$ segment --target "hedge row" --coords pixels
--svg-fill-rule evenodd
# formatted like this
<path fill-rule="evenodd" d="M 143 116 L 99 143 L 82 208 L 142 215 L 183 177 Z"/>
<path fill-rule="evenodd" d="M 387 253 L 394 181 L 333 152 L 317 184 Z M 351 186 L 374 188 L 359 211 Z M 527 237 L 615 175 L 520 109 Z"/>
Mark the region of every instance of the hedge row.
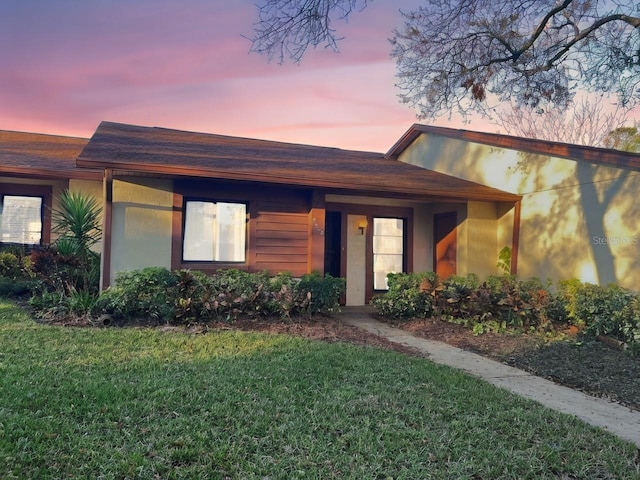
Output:
<path fill-rule="evenodd" d="M 640 348 L 640 298 L 637 294 L 615 285 L 600 286 L 582 283 L 578 280 L 562 281 L 556 286 L 535 278 L 522 280 L 510 275 L 491 276 L 481 283 L 476 275 L 453 276 L 441 281 L 434 272 L 415 274 L 392 274 L 388 276 L 389 290 L 386 294 L 373 298 L 372 303 L 381 315 L 395 319 L 436 317 L 470 326 L 477 333 L 488 331 L 503 331 L 510 327 L 528 330 L 547 330 L 558 324 L 573 324 L 585 329 L 586 333 L 594 335 L 609 335 L 636 348 Z"/>
<path fill-rule="evenodd" d="M 157 266 L 140 270 L 121 273 L 117 278 L 114 286 L 103 292 L 92 309 L 93 314 L 109 314 L 117 318 L 142 318 L 171 323 L 187 323 L 211 320 L 231 320 L 241 317 L 271 316 L 286 317 L 302 315 L 329 314 L 337 308 L 340 296 L 345 287 L 344 279 L 312 273 L 295 280 L 289 273 L 270 276 L 267 272 L 251 273 L 233 269 L 220 271 L 213 275 L 207 275 L 201 272 L 188 270 L 172 271 Z"/>

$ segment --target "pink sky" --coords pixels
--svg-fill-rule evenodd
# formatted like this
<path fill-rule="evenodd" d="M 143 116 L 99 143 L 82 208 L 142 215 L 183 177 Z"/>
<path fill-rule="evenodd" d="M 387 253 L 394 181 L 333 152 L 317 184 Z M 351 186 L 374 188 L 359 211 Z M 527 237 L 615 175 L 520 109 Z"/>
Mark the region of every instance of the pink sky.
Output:
<path fill-rule="evenodd" d="M 390 46 L 387 40 L 393 27 L 401 24 L 398 8 L 411 9 L 420 0 L 376 1 L 364 11 L 352 16 L 348 24 L 335 24 L 344 37 L 339 55 L 323 50 L 309 52 L 300 65 L 268 63 L 265 57 L 248 53 L 251 43 L 241 35 L 250 35 L 257 16 L 253 0 L 91 0 L 3 0 L 0 4 L 0 129 L 89 137 L 101 120 L 374 151 L 386 151 L 416 119 L 414 112 L 397 101 L 394 79 L 395 66 L 389 56 Z"/>

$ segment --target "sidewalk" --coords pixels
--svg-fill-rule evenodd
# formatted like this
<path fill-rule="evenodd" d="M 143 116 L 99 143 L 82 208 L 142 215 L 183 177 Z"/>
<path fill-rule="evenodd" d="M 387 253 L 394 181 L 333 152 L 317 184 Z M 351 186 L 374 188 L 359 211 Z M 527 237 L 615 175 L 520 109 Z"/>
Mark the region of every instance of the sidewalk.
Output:
<path fill-rule="evenodd" d="M 436 341 L 416 337 L 408 333 L 373 319 L 369 314 L 374 311 L 367 307 L 347 307 L 338 315 L 345 324 L 354 326 L 386 338 L 393 342 L 412 347 L 428 355 L 431 361 L 462 370 L 470 374 L 481 378 L 498 387 L 503 388 L 523 397 L 537 401 L 545 406 L 563 413 L 573 415 L 592 425 L 603 428 L 623 439 L 631 442 L 640 448 L 640 413 L 612 402 L 587 395 L 479 355 Z"/>

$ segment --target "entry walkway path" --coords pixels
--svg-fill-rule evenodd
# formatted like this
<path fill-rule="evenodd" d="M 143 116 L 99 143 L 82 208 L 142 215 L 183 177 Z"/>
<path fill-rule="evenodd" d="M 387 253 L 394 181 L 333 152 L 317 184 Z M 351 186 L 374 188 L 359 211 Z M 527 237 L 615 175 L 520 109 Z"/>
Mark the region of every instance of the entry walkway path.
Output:
<path fill-rule="evenodd" d="M 503 388 L 523 397 L 534 400 L 557 411 L 575 416 L 592 425 L 603 428 L 623 439 L 630 441 L 640 448 L 640 413 L 612 402 L 587 395 L 581 392 L 568 388 L 474 353 L 463 350 L 445 343 L 417 337 L 399 329 L 378 321 L 371 317 L 372 310 L 368 307 L 345 307 L 338 317 L 346 324 L 354 326 L 383 337 L 393 342 L 412 347 L 428 355 L 430 360 L 462 370 L 472 375 L 479 377 L 496 386 Z"/>

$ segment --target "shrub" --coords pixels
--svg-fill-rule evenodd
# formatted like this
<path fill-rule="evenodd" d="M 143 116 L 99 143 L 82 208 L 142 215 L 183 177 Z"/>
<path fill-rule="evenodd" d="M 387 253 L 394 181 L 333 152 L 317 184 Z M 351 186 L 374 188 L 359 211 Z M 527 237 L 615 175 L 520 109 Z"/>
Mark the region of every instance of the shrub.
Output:
<path fill-rule="evenodd" d="M 198 271 L 182 270 L 174 272 L 158 267 L 119 274 L 114 286 L 106 290 L 98 299 L 95 310 L 122 318 L 144 318 L 174 323 L 187 323 L 211 320 L 231 321 L 240 317 L 273 316 L 287 317 L 302 314 L 330 313 L 335 308 L 344 289 L 344 280 L 326 277 L 314 273 L 297 280 L 287 273 L 272 277 L 266 272 L 250 273 L 234 269 L 221 270 L 210 276 Z"/>
<path fill-rule="evenodd" d="M 441 282 L 434 272 L 418 274 L 389 274 L 389 291 L 383 295 L 376 297 L 372 302 L 380 314 L 393 318 L 417 318 L 431 316 L 462 324 L 473 329 L 475 333 L 482 333 L 486 331 L 502 331 L 507 327 L 530 328 L 546 328 L 549 322 L 548 307 L 552 305 L 557 308 L 550 286 L 535 278 L 522 281 L 511 275 L 490 276 L 483 284 L 475 274 L 463 276 L 451 276 Z"/>
<path fill-rule="evenodd" d="M 604 335 L 611 336 L 631 346 L 640 345 L 640 299 L 637 294 L 614 284 L 603 286 L 582 283 L 576 280 L 564 283 L 563 294 L 567 296 L 570 314 L 575 324 L 585 325 L 585 333 L 593 336 Z"/>
<path fill-rule="evenodd" d="M 425 318 L 431 315 L 436 301 L 436 294 L 439 290 L 440 284 L 436 274 L 432 272 L 426 273 L 392 273 L 387 276 L 389 289 L 385 294 L 374 297 L 371 301 L 381 315 L 397 319 L 418 318 Z"/>
<path fill-rule="evenodd" d="M 315 272 L 303 276 L 299 282 L 295 285 L 296 296 L 299 303 L 298 308 L 302 313 L 306 313 L 311 315 L 318 314 L 329 314 L 336 311 L 339 307 L 339 299 L 346 287 L 346 283 L 344 279 L 340 278 L 335 278 L 328 274 L 323 277 L 319 272 Z"/>
<path fill-rule="evenodd" d="M 13 279 L 6 277 L 0 276 L 0 296 L 5 297 L 21 297 L 30 294 L 33 288 L 33 281 L 26 279 Z"/>
<path fill-rule="evenodd" d="M 115 285 L 109 288 L 102 293 L 96 304 L 96 309 L 101 312 L 108 313 L 121 318 L 145 318 L 157 321 L 172 322 L 175 316 L 175 290 L 178 283 L 178 277 L 173 273 L 164 267 L 150 267 L 139 270 L 119 273 L 116 278 Z"/>
<path fill-rule="evenodd" d="M 19 259 L 14 253 L 4 251 L 0 253 L 0 277 L 5 277 L 11 279 L 15 279 L 22 275 L 22 267 Z"/>

